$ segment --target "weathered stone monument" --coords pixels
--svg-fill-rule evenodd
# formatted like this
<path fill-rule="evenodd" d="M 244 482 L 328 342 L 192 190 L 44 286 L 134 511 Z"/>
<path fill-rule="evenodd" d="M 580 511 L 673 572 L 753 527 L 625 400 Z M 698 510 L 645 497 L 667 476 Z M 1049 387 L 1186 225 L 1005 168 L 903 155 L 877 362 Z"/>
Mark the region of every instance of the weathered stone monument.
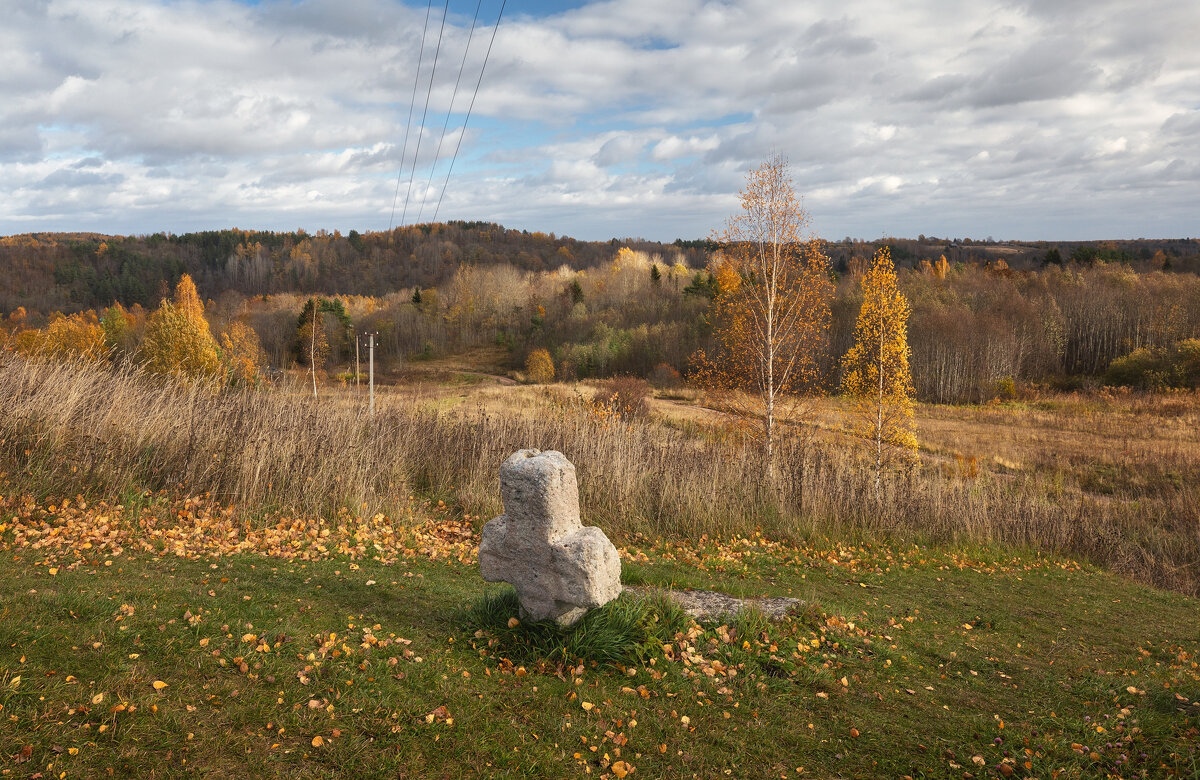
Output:
<path fill-rule="evenodd" d="M 480 571 L 485 581 L 511 583 L 519 595 L 522 618 L 530 620 L 553 619 L 565 627 L 577 622 L 589 609 L 609 602 L 621 594 L 619 555 L 615 547 L 598 527 L 581 525 L 575 468 L 560 451 L 520 450 L 508 458 L 500 468 L 501 491 L 505 513 L 489 521 L 483 529 L 479 552 Z"/>

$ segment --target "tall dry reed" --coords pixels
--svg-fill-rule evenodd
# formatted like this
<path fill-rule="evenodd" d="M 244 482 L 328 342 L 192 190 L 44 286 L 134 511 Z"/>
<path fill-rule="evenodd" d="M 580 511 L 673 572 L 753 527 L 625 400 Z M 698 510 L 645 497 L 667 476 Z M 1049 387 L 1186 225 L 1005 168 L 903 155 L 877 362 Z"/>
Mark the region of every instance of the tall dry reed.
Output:
<path fill-rule="evenodd" d="M 759 448 L 737 436 L 689 433 L 657 423 L 596 416 L 585 405 L 546 398 L 533 410 L 447 412 L 417 395 L 382 399 L 374 421 L 353 396 L 337 394 L 317 399 L 283 388 L 267 391 L 231 391 L 203 384 L 165 381 L 130 367 L 58 363 L 9 357 L 0 362 L 0 458 L 11 479 L 50 495 L 156 490 L 203 493 L 237 507 L 247 523 L 259 512 L 325 513 L 344 506 L 358 511 L 396 513 L 413 493 L 445 499 L 484 516 L 500 511 L 497 468 L 513 450 L 530 448 L 562 450 L 578 467 L 584 518 L 613 532 L 684 538 L 740 536 L 760 529 L 768 535 L 795 539 L 841 535 L 1012 545 L 1088 558 L 1152 584 L 1200 594 L 1200 542 L 1196 490 L 1187 486 L 1154 496 L 1094 496 L 1042 478 L 983 474 L 971 479 L 934 465 L 889 481 L 877 498 L 871 468 L 850 448 L 782 442 L 778 485 L 767 487 Z"/>

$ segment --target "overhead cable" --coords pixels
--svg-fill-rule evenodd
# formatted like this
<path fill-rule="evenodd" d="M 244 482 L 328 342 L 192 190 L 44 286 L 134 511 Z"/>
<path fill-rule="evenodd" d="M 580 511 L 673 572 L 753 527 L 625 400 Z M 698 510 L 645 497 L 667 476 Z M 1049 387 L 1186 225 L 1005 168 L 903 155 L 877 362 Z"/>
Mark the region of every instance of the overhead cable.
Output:
<path fill-rule="evenodd" d="M 419 52 L 416 73 L 414 80 L 413 91 L 402 149 L 401 162 L 397 175 L 394 195 L 388 229 L 390 233 L 394 223 L 394 212 L 398 199 L 398 195 L 406 154 L 408 140 L 412 117 L 423 56 L 424 46 L 433 0 L 429 0 L 425 22 Z"/>
<path fill-rule="evenodd" d="M 435 222 L 457 157 L 466 133 L 467 126 L 477 97 L 487 64 L 505 8 L 507 0 L 503 0 L 488 46 L 473 95 L 463 124 L 462 131 L 459 136 L 434 213 L 431 220 Z"/>
<path fill-rule="evenodd" d="M 446 20 L 448 13 L 449 0 L 446 0 L 441 26 L 439 32 L 438 42 L 435 52 L 421 123 L 421 128 L 417 138 L 416 148 L 403 210 L 401 224 L 405 224 L 407 210 L 411 196 L 412 186 L 419 155 L 422 137 L 424 133 L 425 123 L 430 99 L 436 74 L 436 69 Z"/>
<path fill-rule="evenodd" d="M 471 25 L 463 55 L 443 127 L 430 168 L 430 172 L 424 193 L 430 190 L 440 152 L 445 138 L 457 93 L 461 80 L 482 3 L 482 0 L 478 0 L 476 10 Z M 416 220 L 419 224 L 425 203 L 425 198 L 422 197 Z"/>

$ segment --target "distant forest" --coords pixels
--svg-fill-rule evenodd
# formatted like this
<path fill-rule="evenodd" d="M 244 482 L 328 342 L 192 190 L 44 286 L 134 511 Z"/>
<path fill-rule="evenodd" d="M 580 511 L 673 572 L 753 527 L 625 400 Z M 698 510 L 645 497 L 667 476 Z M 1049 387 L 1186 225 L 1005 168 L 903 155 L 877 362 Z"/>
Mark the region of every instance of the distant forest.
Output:
<path fill-rule="evenodd" d="M 379 296 L 407 289 L 441 287 L 461 267 L 510 266 L 522 271 L 586 270 L 610 263 L 619 246 L 661 257 L 665 263 L 703 269 L 716 245 L 708 240 L 678 240 L 670 244 L 630 238 L 592 243 L 550 233 L 518 231 L 487 222 L 454 222 L 398 228 L 390 232 L 269 232 L 234 229 L 170 235 L 110 236 L 95 234 L 33 233 L 0 238 L 0 313 L 23 307 L 32 314 L 69 313 L 113 305 L 155 307 L 185 272 L 194 279 L 202 297 L 215 298 L 230 290 L 249 297 L 282 293 Z M 848 239 L 825 243 L 834 271 L 843 275 L 872 256 L 877 246 L 889 246 L 898 268 L 917 268 L 945 257 L 948 263 L 1019 271 L 1036 270 L 1050 264 L 1088 266 L 1114 263 L 1138 271 L 1200 273 L 1200 239 L 1147 239 L 1095 242 L 1003 242 L 921 236 L 915 239 L 886 238 L 871 243 Z"/>
<path fill-rule="evenodd" d="M 375 332 L 384 369 L 481 347 L 503 347 L 508 368 L 518 372 L 534 350 L 547 350 L 556 376 L 568 380 L 630 375 L 670 385 L 690 376 L 693 356 L 712 347 L 711 300 L 719 293 L 717 245 L 705 240 L 662 243 L 631 239 L 594 242 L 512 230 L 491 223 L 459 223 L 408 227 L 387 233 L 273 233 L 236 230 L 130 237 L 75 234 L 37 234 L 0 238 L 0 350 L 95 352 L 112 340 L 119 354 L 144 358 L 148 318 L 185 273 L 195 281 L 196 304 L 221 344 L 249 344 L 250 362 L 279 372 L 309 365 L 305 322 L 317 308 L 326 344 L 319 370 L 338 377 L 353 359 L 353 333 Z M 1020 397 L 1025 388 L 1123 385 L 1151 390 L 1200 386 L 1200 240 L 1012 243 L 923 237 L 824 243 L 835 290 L 828 340 L 821 348 L 821 385 L 837 388 L 840 357 L 849 349 L 861 299 L 860 280 L 877 247 L 887 245 L 897 262 L 900 288 L 913 307 L 907 330 L 917 397 L 942 403 Z"/>

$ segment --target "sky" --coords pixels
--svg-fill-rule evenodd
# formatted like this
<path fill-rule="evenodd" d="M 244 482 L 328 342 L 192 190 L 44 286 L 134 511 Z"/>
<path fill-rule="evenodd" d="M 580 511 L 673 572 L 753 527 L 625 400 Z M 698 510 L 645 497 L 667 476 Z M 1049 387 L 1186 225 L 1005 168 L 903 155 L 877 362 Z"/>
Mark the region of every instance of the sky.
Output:
<path fill-rule="evenodd" d="M 508 0 L 496 29 L 502 0 L 256 0 L 4 0 L 0 39 L 0 235 L 53 230 L 137 234 L 229 228 L 375 231 L 434 218 L 480 220 L 585 239 L 707 237 L 737 210 L 747 173 L 771 155 L 784 155 L 816 234 L 828 239 L 932 236 L 1033 240 L 1200 236 L 1200 4 L 1194 0 L 805 0 Z"/>

